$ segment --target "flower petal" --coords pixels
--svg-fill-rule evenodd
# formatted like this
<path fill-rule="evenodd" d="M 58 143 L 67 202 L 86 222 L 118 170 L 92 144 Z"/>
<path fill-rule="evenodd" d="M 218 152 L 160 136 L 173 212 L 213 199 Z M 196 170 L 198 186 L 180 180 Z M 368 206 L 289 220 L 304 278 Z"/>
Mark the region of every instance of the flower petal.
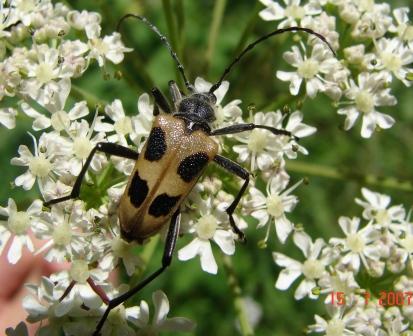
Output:
<path fill-rule="evenodd" d="M 232 232 L 224 230 L 216 230 L 213 239 L 225 254 L 230 255 L 234 254 L 235 250 L 235 244 Z"/>
<path fill-rule="evenodd" d="M 280 273 L 276 282 L 275 286 L 277 289 L 284 290 L 288 289 L 293 282 L 301 275 L 301 272 L 297 270 L 283 269 Z"/>
<path fill-rule="evenodd" d="M 161 323 L 162 321 L 166 320 L 167 315 L 169 311 L 169 302 L 167 296 L 160 290 L 158 290 L 153 293 L 152 298 L 155 307 L 154 318 L 154 323 L 157 325 Z"/>
<path fill-rule="evenodd" d="M 22 251 L 23 245 L 19 236 L 14 236 L 13 240 L 9 249 L 7 256 L 8 261 L 12 264 L 16 264 L 20 259 L 22 255 Z"/>

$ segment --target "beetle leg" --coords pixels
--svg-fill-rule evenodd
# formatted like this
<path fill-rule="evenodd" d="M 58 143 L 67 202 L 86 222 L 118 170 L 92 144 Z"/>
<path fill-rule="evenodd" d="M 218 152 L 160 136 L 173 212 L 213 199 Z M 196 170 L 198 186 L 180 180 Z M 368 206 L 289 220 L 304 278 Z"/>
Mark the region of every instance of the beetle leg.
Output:
<path fill-rule="evenodd" d="M 153 96 L 155 100 L 156 106 L 157 106 L 165 113 L 171 114 L 171 111 L 170 107 L 165 97 L 159 89 L 155 87 L 151 91 Z M 154 110 L 154 115 L 160 114 L 159 113 L 159 109 L 157 114 L 156 112 L 156 107 Z"/>
<path fill-rule="evenodd" d="M 84 177 L 96 151 L 104 152 L 104 153 L 121 157 L 129 159 L 137 160 L 139 153 L 133 150 L 123 146 L 113 143 L 99 142 L 92 150 L 89 155 L 84 164 L 80 173 L 76 179 L 72 190 L 69 195 L 54 199 L 48 201 L 43 204 L 47 206 L 58 203 L 71 199 L 75 198 L 79 196 L 81 184 Z"/>
<path fill-rule="evenodd" d="M 179 232 L 180 222 L 180 213 L 178 209 L 172 217 L 171 222 L 169 227 L 162 259 L 162 266 L 156 271 L 150 275 L 142 281 L 136 286 L 125 293 L 111 300 L 110 300 L 105 312 L 99 322 L 94 332 L 93 336 L 98 336 L 101 329 L 109 314 L 112 309 L 121 304 L 134 295 L 156 278 L 171 264 L 172 258 Z"/>
<path fill-rule="evenodd" d="M 175 108 L 176 111 L 178 111 L 178 106 L 180 102 L 182 99 L 182 95 L 175 81 L 171 80 L 170 82 L 169 80 L 169 86 L 170 94 L 172 98 Z"/>
<path fill-rule="evenodd" d="M 284 130 L 264 125 L 258 125 L 251 123 L 247 124 L 239 124 L 233 125 L 215 130 L 214 130 L 210 133 L 211 137 L 213 135 L 222 135 L 238 133 L 255 129 L 255 128 L 259 128 L 267 130 L 271 132 L 276 135 L 286 135 L 292 137 L 296 140 L 298 140 L 298 138 L 294 136 L 291 132 Z"/>
<path fill-rule="evenodd" d="M 239 237 L 240 241 L 245 242 L 246 238 L 244 233 L 239 229 L 234 220 L 233 215 L 234 211 L 246 189 L 249 183 L 249 177 L 250 173 L 245 169 L 241 166 L 235 162 L 220 155 L 216 155 L 213 160 L 219 165 L 230 172 L 236 175 L 245 180 L 240 190 L 234 200 L 226 210 L 229 217 L 230 224 L 233 230 Z"/>

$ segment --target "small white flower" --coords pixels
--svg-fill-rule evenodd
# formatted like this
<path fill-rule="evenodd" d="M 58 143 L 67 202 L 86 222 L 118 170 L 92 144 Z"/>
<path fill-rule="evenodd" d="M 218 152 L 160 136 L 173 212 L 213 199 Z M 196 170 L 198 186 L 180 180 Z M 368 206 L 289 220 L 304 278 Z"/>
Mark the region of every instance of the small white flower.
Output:
<path fill-rule="evenodd" d="M 58 180 L 55 182 L 52 180 L 47 180 L 43 186 L 42 187 L 43 189 L 42 194 L 44 199 L 46 200 L 50 200 L 58 198 L 68 194 L 72 191 L 72 187 Z M 69 183 L 71 181 L 71 177 L 67 182 L 65 183 Z"/>
<path fill-rule="evenodd" d="M 42 26 L 34 30 L 33 34 L 33 38 L 35 42 L 41 43 L 48 39 L 55 39 L 59 37 L 68 33 L 70 29 L 70 26 L 63 17 L 49 17 Z M 36 25 L 36 23 L 33 24 Z"/>
<path fill-rule="evenodd" d="M 406 261 L 409 257 L 409 255 L 406 250 L 406 249 L 393 246 L 390 250 L 389 256 L 386 260 L 386 268 L 391 272 L 396 274 L 400 273 L 405 269 L 406 265 Z"/>
<path fill-rule="evenodd" d="M 389 73 L 389 81 L 391 81 L 391 74 L 392 74 L 407 86 L 411 86 L 411 82 L 407 79 L 407 75 L 413 71 L 413 68 L 407 68 L 406 65 L 413 63 L 413 51 L 406 46 L 397 38 L 390 39 L 382 38 L 375 43 L 376 53 L 369 57 L 378 62 L 374 67 L 375 70 L 384 70 Z"/>
<path fill-rule="evenodd" d="M 71 153 L 71 158 L 67 158 L 67 169 L 73 176 L 77 176 L 81 170 L 84 162 L 98 142 L 102 142 L 105 136 L 105 134 L 101 132 L 97 133 L 92 138 L 96 116 L 90 127 L 87 121 L 83 118 L 80 122 L 76 121 L 72 123 L 68 134 L 70 138 L 65 138 L 67 147 L 70 148 L 68 153 Z M 89 167 L 95 172 L 100 170 L 107 161 L 105 156 L 101 153 L 95 153 Z"/>
<path fill-rule="evenodd" d="M 375 4 L 374 1 L 358 1 L 359 13 L 362 13 L 358 19 L 354 22 L 355 24 L 353 30 L 351 34 L 354 38 L 363 39 L 369 38 L 370 39 L 377 39 L 385 35 L 385 34 L 389 29 L 392 23 L 392 19 L 390 15 L 390 5 L 387 3 L 383 3 Z M 353 16 L 357 18 L 357 14 Z"/>
<path fill-rule="evenodd" d="M 329 273 L 318 281 L 318 285 L 322 288 L 321 293 L 329 294 L 326 298 L 326 303 L 331 303 L 331 294 L 332 293 L 340 292 L 344 294 L 346 298 L 355 293 L 356 289 L 361 288 L 358 284 L 355 279 L 355 274 L 350 271 L 343 271 L 335 270 L 335 272 L 331 274 Z M 325 250 L 323 250 L 323 259 L 325 256 Z M 333 264 L 329 259 L 328 264 Z"/>
<path fill-rule="evenodd" d="M 411 50 L 413 50 L 413 26 L 410 21 L 409 16 L 410 11 L 408 7 L 399 7 L 401 8 L 396 8 L 393 12 L 394 17 L 397 23 L 397 26 L 393 25 L 389 27 L 389 31 L 397 33 L 400 39 L 408 44 Z"/>
<path fill-rule="evenodd" d="M 86 116 L 88 113 L 85 102 L 82 104 L 82 108 L 77 108 L 77 103 L 69 114 L 64 111 L 65 104 L 70 92 L 71 86 L 70 79 L 66 78 L 58 82 L 59 89 L 57 92 L 44 89 L 39 90 L 38 104 L 44 107 L 51 114 L 50 118 L 39 112 L 35 108 L 31 107 L 28 103 L 24 102 L 21 104 L 21 108 L 25 114 L 34 119 L 32 127 L 35 131 L 42 130 L 52 126 L 55 130 L 60 131 L 68 128 L 71 120 L 74 120 Z"/>
<path fill-rule="evenodd" d="M 233 146 L 232 148 L 238 155 L 238 160 L 241 162 L 246 162 L 250 161 L 250 168 L 252 172 L 257 168 L 261 170 L 267 170 L 272 166 L 281 160 L 282 151 L 281 153 L 277 141 L 277 136 L 266 130 L 257 128 L 249 132 L 243 132 L 234 136 L 234 138 L 243 144 Z M 281 113 L 271 112 L 259 112 L 254 115 L 254 119 L 250 121 L 256 124 L 269 126 L 281 129 L 282 117 Z"/>
<path fill-rule="evenodd" d="M 13 5 L 15 6 L 17 14 L 19 18 L 25 26 L 29 26 L 33 24 L 43 25 L 50 14 L 51 15 L 53 12 L 53 8 L 52 4 L 48 1 L 19 0 L 13 1 Z"/>
<path fill-rule="evenodd" d="M 42 191 L 42 187 L 47 181 L 51 179 L 51 173 L 60 174 L 63 170 L 62 164 L 59 163 L 59 152 L 62 153 L 61 143 L 57 142 L 59 138 L 55 135 L 50 133 L 42 133 L 42 134 L 39 140 L 39 144 L 37 144 L 36 140 L 33 136 L 34 148 L 34 156 L 25 145 L 20 145 L 18 150 L 19 156 L 11 159 L 11 164 L 19 166 L 24 166 L 28 168 L 26 172 L 15 179 L 15 183 L 17 186 L 21 186 L 26 190 L 30 190 L 33 186 L 37 178 L 41 192 Z"/>
<path fill-rule="evenodd" d="M 318 315 L 314 316 L 316 323 L 312 325 L 308 326 L 309 332 L 313 332 L 322 333 L 327 336 L 353 336 L 352 325 L 354 318 L 354 312 L 351 310 L 346 312 L 341 306 L 337 307 L 330 305 L 326 307 L 329 314 L 329 319 L 324 318 Z"/>
<path fill-rule="evenodd" d="M 13 56 L 17 52 L 14 48 L 12 56 L 0 62 L 0 99 L 2 99 L 6 96 L 14 96 L 21 84 L 20 66 Z"/>
<path fill-rule="evenodd" d="M 344 49 L 344 55 L 347 61 L 353 64 L 359 65 L 363 65 L 365 61 L 365 45 L 363 44 L 356 44 L 358 45 L 353 45 Z"/>
<path fill-rule="evenodd" d="M 309 16 L 305 17 L 302 21 L 302 26 L 309 28 L 321 35 L 327 40 L 334 50 L 337 50 L 339 46 L 339 35 L 336 29 L 336 17 L 330 16 L 325 12 L 321 12 L 321 14 L 317 16 Z M 318 37 L 310 35 L 308 39 L 314 43 L 319 43 Z"/>
<path fill-rule="evenodd" d="M 136 331 L 132 327 L 128 325 L 128 320 L 133 324 L 135 324 L 140 315 L 140 307 L 135 306 L 126 308 L 123 304 L 121 304 L 110 311 L 107 320 L 104 325 L 101 332 L 103 336 L 113 336 L 117 335 L 134 336 L 136 335 Z"/>
<path fill-rule="evenodd" d="M 397 291 L 405 292 L 408 299 L 409 296 L 410 298 L 410 302 L 412 302 L 413 298 L 413 278 L 403 275 L 401 276 L 396 280 L 394 286 L 394 290 Z M 403 315 L 411 321 L 413 321 L 413 306 L 412 304 L 408 304 L 402 306 Z"/>
<path fill-rule="evenodd" d="M 346 237 L 345 239 L 337 238 L 331 238 L 329 243 L 335 246 L 341 245 L 343 255 L 340 260 L 342 264 L 350 266 L 353 271 L 357 273 L 360 268 L 360 260 L 366 268 L 370 271 L 369 261 L 377 261 L 380 256 L 380 247 L 373 244 L 378 238 L 379 233 L 372 225 L 368 225 L 359 231 L 360 218 L 355 217 L 351 219 L 347 217 L 339 217 L 339 224 Z"/>
<path fill-rule="evenodd" d="M 109 273 L 97 268 L 92 268 L 86 260 L 80 259 L 72 260 L 71 267 L 68 271 L 63 271 L 59 273 L 50 275 L 50 278 L 56 285 L 54 289 L 54 297 L 59 298 L 57 305 L 55 307 L 55 313 L 57 317 L 61 317 L 67 315 L 69 312 L 82 304 L 91 309 L 98 309 L 102 304 L 102 298 L 97 295 L 95 290 L 92 288 L 91 283 L 93 281 L 94 286 L 99 287 L 106 293 L 107 285 L 106 281 L 108 277 Z"/>
<path fill-rule="evenodd" d="M 259 13 L 260 17 L 264 20 L 268 21 L 279 20 L 284 20 L 279 23 L 278 28 L 281 28 L 295 26 L 300 26 L 299 22 L 307 16 L 316 15 L 321 13 L 321 9 L 316 2 L 312 1 L 302 6 L 300 4 L 301 0 L 284 0 L 286 7 L 284 8 L 280 6 L 277 2 L 270 0 L 260 0 L 261 3 L 267 7 Z"/>
<path fill-rule="evenodd" d="M 273 252 L 274 262 L 279 266 L 284 267 L 284 268 L 279 275 L 275 286 L 277 289 L 284 290 L 288 289 L 291 285 L 301 274 L 304 278 L 299 285 L 295 292 L 294 296 L 297 301 L 307 296 L 313 299 L 319 298 L 318 296 L 313 294 L 312 290 L 317 286 L 317 280 L 324 276 L 326 272 L 325 268 L 327 265 L 325 260 L 319 258 L 321 251 L 325 244 L 325 242 L 320 238 L 313 243 L 308 235 L 303 232 L 294 232 L 294 243 L 303 253 L 307 259 L 302 263 L 292 259 L 280 253 Z"/>
<path fill-rule="evenodd" d="M 124 47 L 123 43 L 121 41 L 121 35 L 117 32 L 116 32 L 104 37 L 103 39 L 99 37 L 94 37 L 89 40 L 89 44 L 90 50 L 89 57 L 97 60 L 100 67 L 104 65 L 106 59 L 110 61 L 115 64 L 119 64 L 123 60 L 125 52 L 129 52 L 134 49 Z"/>
<path fill-rule="evenodd" d="M 141 301 L 140 306 L 140 314 L 135 322 L 135 323 L 140 329 L 138 335 L 149 335 L 156 336 L 160 334 L 160 332 L 166 331 L 175 332 L 192 332 L 195 328 L 195 323 L 186 318 L 180 317 L 166 318 L 169 311 L 169 302 L 167 296 L 161 291 L 159 290 L 153 293 L 152 298 L 155 308 L 152 324 L 149 320 L 149 306 L 145 301 Z"/>
<path fill-rule="evenodd" d="M 291 134 L 299 139 L 312 135 L 316 132 L 316 128 L 303 123 L 303 114 L 299 111 L 294 111 L 289 115 L 287 124 L 284 129 L 292 133 Z M 282 143 L 282 150 L 289 159 L 293 159 L 297 158 L 297 152 L 301 152 L 302 154 L 307 155 L 308 151 L 302 146 L 293 138 L 286 136 L 280 136 L 276 138 L 281 145 Z M 277 113 L 281 113 L 278 110 Z"/>
<path fill-rule="evenodd" d="M 50 212 L 45 212 L 40 220 L 33 226 L 33 230 L 38 238 L 44 242 L 43 246 L 35 254 L 45 253 L 44 258 L 50 262 L 54 261 L 59 262 L 63 262 L 71 258 L 72 256 L 80 253 L 84 256 L 92 254 L 90 243 L 85 237 L 92 235 L 92 225 L 88 220 L 86 211 L 84 211 L 82 201 L 78 201 L 73 204 L 69 213 L 66 212 L 61 205 L 54 205 Z M 87 228 L 83 234 L 82 226 Z M 97 254 L 96 249 L 93 254 Z"/>
<path fill-rule="evenodd" d="M 215 259 L 213 255 L 210 240 L 213 240 L 225 254 L 230 255 L 234 254 L 235 250 L 235 235 L 228 226 L 228 216 L 223 209 L 228 207 L 229 203 L 226 204 L 222 202 L 220 206 L 221 209 L 217 208 L 212 205 L 212 197 L 208 197 L 208 199 L 197 206 L 200 216 L 198 219 L 190 221 L 189 232 L 195 235 L 195 238 L 187 245 L 178 251 L 178 258 L 183 261 L 191 259 L 198 255 L 200 256 L 201 266 L 203 270 L 209 273 L 216 274 L 218 269 Z"/>
<path fill-rule="evenodd" d="M 98 121 L 95 127 L 95 131 L 112 132 L 116 132 L 116 134 L 110 135 L 107 138 L 108 142 L 114 142 L 118 143 L 123 146 L 127 146 L 127 142 L 126 138 L 128 135 L 133 142 L 139 142 L 139 140 L 142 135 L 141 133 L 135 134 L 133 125 L 139 124 L 139 120 L 138 116 L 129 117 L 125 114 L 122 103 L 118 98 L 110 104 L 105 107 L 105 112 L 108 116 L 113 122 L 113 124 L 103 123 Z"/>
<path fill-rule="evenodd" d="M 393 232 L 397 234 L 402 230 L 400 223 L 403 223 L 406 215 L 405 210 L 402 205 L 389 206 L 392 199 L 387 195 L 382 194 L 371 191 L 365 187 L 361 189 L 362 194 L 366 201 L 356 198 L 356 203 L 363 207 L 363 216 L 364 218 L 377 224 L 377 229 L 384 228 L 388 228 Z"/>
<path fill-rule="evenodd" d="M 97 324 L 106 309 L 105 305 L 101 305 L 98 309 L 93 309 L 89 307 L 86 311 L 82 306 L 82 302 L 78 299 L 77 306 L 75 306 L 64 316 L 66 323 L 62 326 L 66 335 L 91 335 L 95 330 Z M 115 308 L 111 310 L 106 320 L 100 333 L 103 336 L 114 336 L 119 335 L 132 336 L 137 335 L 134 325 L 136 328 L 136 322 L 140 315 L 140 307 L 136 306 L 129 307 L 125 307 L 124 304 L 120 304 Z M 111 289 L 109 291 L 110 286 L 105 285 L 103 289 L 113 297 L 117 297 L 123 293 L 128 289 L 126 285 L 121 285 L 117 290 Z M 68 321 L 67 316 L 74 316 Z"/>
<path fill-rule="evenodd" d="M 351 329 L 358 335 L 383 335 L 381 328 L 382 324 L 380 307 L 371 303 L 371 300 L 369 305 L 365 308 L 357 307 L 354 313 L 354 318 L 351 322 Z"/>
<path fill-rule="evenodd" d="M 394 119 L 390 116 L 376 111 L 375 106 L 394 106 L 397 102 L 396 98 L 390 94 L 390 89 L 384 87 L 384 78 L 383 73 L 374 73 L 372 74 L 365 72 L 358 75 L 358 86 L 351 78 L 350 82 L 350 86 L 345 93 L 346 97 L 351 100 L 348 107 L 342 108 L 337 111 L 337 114 L 346 115 L 346 118 L 344 127 L 347 131 L 352 128 L 360 114 L 363 116 L 362 121 L 361 136 L 365 138 L 370 138 L 377 126 L 383 129 L 390 128 L 394 123 Z"/>
<path fill-rule="evenodd" d="M 384 328 L 388 333 L 388 335 L 404 335 L 408 336 L 409 334 L 404 333 L 405 329 L 411 336 L 412 331 L 407 331 L 408 326 L 409 328 L 409 323 L 403 323 L 405 319 L 405 318 L 402 314 L 399 307 L 390 307 L 384 312 L 383 317 L 383 324 Z"/>
<path fill-rule="evenodd" d="M 37 220 L 42 208 L 42 202 L 39 200 L 35 200 L 26 211 L 18 211 L 15 203 L 13 199 L 9 198 L 7 207 L 0 207 L 0 215 L 3 216 L 8 217 L 7 221 L 4 220 L 0 220 L 0 253 L 1 255 L 8 241 L 12 237 L 12 241 L 8 251 L 7 258 L 11 264 L 16 264 L 20 259 L 22 255 L 22 250 L 25 245 L 29 251 L 34 252 L 34 247 L 32 241 L 28 234 L 33 224 L 33 222 Z"/>
<path fill-rule="evenodd" d="M 101 29 L 100 26 L 101 20 L 101 16 L 97 13 L 93 12 L 89 12 L 85 10 L 81 12 L 77 11 L 72 11 L 68 13 L 67 18 L 69 23 L 76 29 L 81 30 L 85 30 L 86 34 L 89 39 L 96 37 L 99 37 Z"/>
<path fill-rule="evenodd" d="M 281 243 L 284 243 L 293 229 L 293 223 L 286 217 L 286 213 L 292 211 L 298 202 L 298 197 L 289 194 L 302 182 L 300 181 L 288 189 L 285 189 L 289 181 L 289 177 L 285 173 L 281 173 L 274 176 L 268 181 L 266 189 L 266 196 L 258 189 L 254 187 L 250 188 L 250 200 L 245 205 L 245 209 L 255 218 L 259 220 L 258 228 L 263 227 L 269 223 L 274 222 L 276 234 Z M 266 236 L 264 240 L 267 241 L 269 234 L 271 225 L 268 225 Z"/>
<path fill-rule="evenodd" d="M 13 3 L 8 3 L 6 2 L 3 6 L 3 1 L 0 6 L 0 38 L 6 38 L 10 37 L 11 34 L 8 28 L 12 25 L 16 24 L 19 19 L 18 14 Z"/>
<path fill-rule="evenodd" d="M 61 65 L 59 59 L 59 51 L 44 44 L 35 46 L 37 47 L 33 51 L 34 59 L 29 61 L 26 66 L 28 79 L 23 83 L 22 91 L 25 94 L 36 100 L 38 96 L 39 91 L 42 87 L 51 88 L 55 93 L 59 92 L 60 88 L 56 80 L 58 79 L 70 77 L 70 72 Z"/>
<path fill-rule="evenodd" d="M 16 123 L 15 120 L 17 114 L 17 110 L 13 108 L 9 107 L 5 108 L 0 108 L 0 124 L 1 124 L 6 127 L 6 128 L 11 129 L 15 128 Z"/>
<path fill-rule="evenodd" d="M 72 41 L 64 41 L 60 47 L 61 56 L 62 60 L 62 67 L 65 67 L 72 77 L 77 77 L 81 75 L 87 68 L 88 64 L 85 55 L 89 50 L 89 46 L 85 43 L 84 43 L 79 40 Z"/>
<path fill-rule="evenodd" d="M 143 93 L 145 94 L 140 95 L 138 101 L 138 109 L 139 113 L 136 117 L 132 119 L 133 125 L 133 131 L 136 135 L 135 144 L 143 146 L 144 142 L 140 140 L 144 137 L 148 137 L 152 127 L 153 119 L 153 115 L 154 105 L 150 103 L 150 99 L 148 93 Z"/>
<path fill-rule="evenodd" d="M 108 240 L 106 236 L 104 239 L 105 248 L 109 252 L 99 261 L 99 266 L 103 269 L 109 272 L 113 270 L 117 265 L 121 259 L 125 267 L 126 272 L 129 276 L 133 275 L 137 267 L 143 264 L 143 262 L 140 257 L 136 255 L 136 252 L 134 252 L 134 248 L 138 244 L 131 242 L 130 244 L 118 236 Z"/>
<path fill-rule="evenodd" d="M 276 75 L 281 81 L 290 81 L 290 93 L 297 96 L 302 82 L 306 81 L 306 93 L 310 98 L 314 98 L 318 92 L 323 92 L 326 88 L 325 84 L 326 80 L 321 76 L 332 72 L 335 65 L 338 61 L 327 47 L 323 43 L 318 43 L 313 46 L 313 48 L 309 59 L 306 55 L 302 56 L 298 46 L 292 46 L 292 51 L 283 53 L 283 57 L 288 63 L 297 68 L 296 72 L 277 71 Z"/>
<path fill-rule="evenodd" d="M 39 286 L 31 284 L 25 285 L 31 294 L 23 298 L 23 306 L 28 313 L 27 321 L 33 323 L 45 320 L 48 323 L 43 323 L 38 331 L 40 335 L 61 335 L 63 329 L 70 327 L 72 323 L 76 323 L 79 319 L 84 326 L 88 326 L 89 321 L 89 328 L 85 334 L 91 333 L 94 329 L 96 325 L 96 319 L 99 315 L 96 310 L 86 310 L 81 308 L 82 302 L 79 296 L 75 297 L 76 302 L 71 306 L 71 310 L 62 316 L 59 312 L 61 308 L 60 298 L 63 292 L 67 289 L 67 285 L 59 282 L 59 276 L 53 275 L 49 278 L 43 276 Z M 76 322 L 70 322 L 72 320 L 68 317 L 75 318 Z M 83 317 L 89 317 L 88 321 Z M 78 333 L 72 333 L 71 335 L 80 334 Z M 93 323 L 90 327 L 90 321 Z"/>
<path fill-rule="evenodd" d="M 408 258 L 408 262 L 407 267 L 409 267 L 409 269 L 413 269 L 413 223 L 408 222 L 407 223 L 408 219 L 405 224 L 404 226 L 406 231 L 401 236 L 396 239 L 396 244 L 401 247 L 404 259 Z"/>

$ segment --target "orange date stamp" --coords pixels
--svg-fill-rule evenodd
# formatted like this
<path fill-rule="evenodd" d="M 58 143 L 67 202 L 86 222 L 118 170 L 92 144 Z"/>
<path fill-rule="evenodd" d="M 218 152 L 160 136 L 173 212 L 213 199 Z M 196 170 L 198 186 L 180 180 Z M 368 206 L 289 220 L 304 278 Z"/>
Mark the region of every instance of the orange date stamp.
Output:
<path fill-rule="evenodd" d="M 379 292 L 377 299 L 378 305 L 384 307 L 399 306 L 405 306 L 413 304 L 413 291 L 407 291 L 406 292 L 400 291 L 383 291 L 385 290 Z M 344 292 L 336 292 L 334 291 L 329 294 L 330 296 L 331 304 L 339 306 L 346 304 L 346 298 Z M 360 295 L 364 298 L 364 304 L 366 305 L 370 302 L 371 296 L 370 292 L 366 291 Z"/>

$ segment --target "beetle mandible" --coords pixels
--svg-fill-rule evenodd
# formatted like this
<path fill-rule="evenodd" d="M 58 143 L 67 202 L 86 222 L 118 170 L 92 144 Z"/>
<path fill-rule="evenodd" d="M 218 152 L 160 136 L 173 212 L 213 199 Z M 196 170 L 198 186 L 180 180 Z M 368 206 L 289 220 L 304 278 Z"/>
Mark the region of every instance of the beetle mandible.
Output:
<path fill-rule="evenodd" d="M 301 27 L 291 27 L 272 31 L 249 44 L 227 67 L 218 81 L 206 92 L 197 92 L 185 75 L 184 68 L 166 37 L 145 17 L 133 14 L 127 14 L 119 20 L 118 31 L 122 22 L 129 17 L 142 21 L 156 34 L 168 49 L 178 68 L 189 94 L 184 96 L 174 81 L 169 81 L 169 89 L 173 105 L 171 106 L 159 89 L 153 87 L 152 92 L 155 101 L 153 125 L 149 136 L 140 154 L 134 150 L 114 143 L 99 142 L 92 150 L 86 160 L 73 186 L 72 192 L 68 195 L 45 202 L 46 206 L 79 197 L 82 181 L 96 152 L 100 152 L 136 161 L 135 165 L 118 208 L 118 213 L 122 238 L 128 241 L 135 241 L 142 244 L 146 239 L 156 234 L 169 222 L 161 267 L 127 292 L 109 300 L 104 293 L 96 291 L 107 304 L 107 308 L 96 328 L 94 335 L 98 335 L 111 310 L 131 297 L 157 277 L 170 265 L 179 231 L 180 221 L 180 205 L 194 186 L 208 164 L 212 161 L 232 173 L 244 180 L 239 192 L 226 210 L 232 230 L 236 233 L 241 241 L 245 241 L 244 233 L 237 227 L 233 217 L 233 213 L 249 183 L 249 172 L 238 164 L 218 154 L 218 143 L 211 137 L 238 133 L 258 128 L 267 130 L 276 135 L 293 136 L 290 132 L 265 125 L 247 124 L 237 124 L 213 130 L 210 125 L 215 119 L 215 110 L 216 98 L 214 94 L 233 67 L 244 55 L 258 44 L 272 36 L 292 31 L 302 31 L 314 35 L 324 42 L 335 53 L 324 37 L 310 29 Z"/>

